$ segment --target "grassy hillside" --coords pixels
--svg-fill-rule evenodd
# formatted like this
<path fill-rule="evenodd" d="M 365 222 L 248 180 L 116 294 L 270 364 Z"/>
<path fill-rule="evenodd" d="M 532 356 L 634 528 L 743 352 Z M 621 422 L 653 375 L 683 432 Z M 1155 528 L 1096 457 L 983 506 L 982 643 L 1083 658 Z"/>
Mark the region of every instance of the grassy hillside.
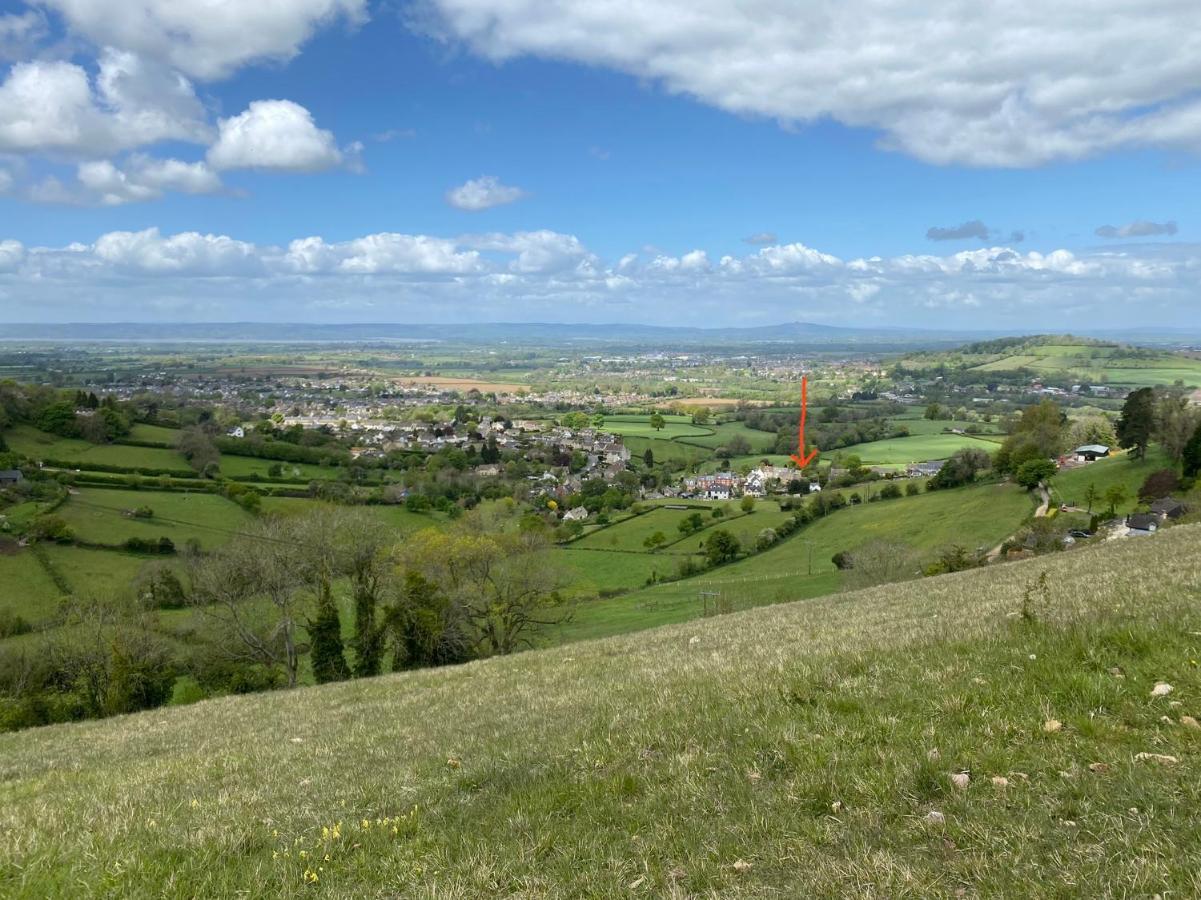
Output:
<path fill-rule="evenodd" d="M 1095 486 L 1099 499 L 1094 504 L 1094 512 L 1105 512 L 1108 504 L 1103 499 L 1107 490 L 1116 485 L 1121 485 L 1126 491 L 1127 500 L 1115 508 L 1118 513 L 1126 513 L 1132 511 L 1138 503 L 1137 490 L 1152 472 L 1175 466 L 1161 448 L 1153 447 L 1144 459 L 1135 460 L 1125 453 L 1120 453 L 1084 466 L 1062 471 L 1053 477 L 1050 484 L 1056 502 L 1082 506 L 1086 505 L 1085 494 L 1090 484 Z"/>
<path fill-rule="evenodd" d="M 926 556 L 953 543 L 972 551 L 979 547 L 991 548 L 1013 533 L 1035 507 L 1030 495 L 1016 486 L 984 484 L 972 487 L 931 493 L 845 508 L 816 521 L 773 548 L 700 576 L 650 587 L 629 594 L 581 603 L 570 622 L 559 627 L 556 640 L 575 640 L 613 635 L 634 629 L 694 619 L 703 614 L 703 593 L 717 593 L 722 603 L 736 609 L 828 594 L 839 589 L 839 578 L 831 558 L 836 552 L 853 550 L 875 539 L 908 545 Z M 770 523 L 769 505 L 763 504 L 763 511 L 737 521 L 744 524 L 744 534 Z M 658 573 L 673 572 L 675 560 L 667 554 L 642 555 L 659 561 Z M 637 560 L 639 555 L 608 553 L 595 555 Z M 669 549 L 686 549 L 685 542 Z"/>
<path fill-rule="evenodd" d="M 1191 897 L 1201 891 L 1201 733 L 1180 720 L 1201 710 L 1199 528 L 1183 526 L 1160 535 L 913 583 L 753 611 L 650 632 L 462 666 L 265 696 L 230 698 L 110 720 L 0 736 L 1 893 L 14 897 L 125 896 L 407 896 L 1064 896 L 1087 892 Z M 1016 613 L 1033 590 L 1038 619 L 1025 623 Z M 1173 685 L 1170 697 L 1152 697 L 1157 681 Z"/>
<path fill-rule="evenodd" d="M 1005 342 L 988 342 L 949 352 L 917 354 L 905 360 L 905 366 L 918 369 L 943 363 L 971 369 L 982 374 L 1025 371 L 1045 377 L 1064 378 L 1095 384 L 1108 384 L 1125 388 L 1166 385 L 1179 381 L 1194 387 L 1201 383 L 1201 360 L 1182 354 L 1094 341 L 1042 337 L 1021 343 Z"/>

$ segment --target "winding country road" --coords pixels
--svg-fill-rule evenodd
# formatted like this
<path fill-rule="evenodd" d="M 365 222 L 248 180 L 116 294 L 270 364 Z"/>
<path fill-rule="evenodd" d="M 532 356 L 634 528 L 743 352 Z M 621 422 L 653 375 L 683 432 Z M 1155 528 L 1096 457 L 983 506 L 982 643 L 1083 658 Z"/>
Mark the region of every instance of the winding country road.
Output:
<path fill-rule="evenodd" d="M 1044 517 L 1048 514 L 1051 501 L 1050 493 L 1045 483 L 1039 482 L 1038 489 L 1041 501 L 1039 506 L 1034 513 L 1034 518 L 1040 518 Z M 1002 549 L 1005 543 L 1013 538 L 1016 534 L 1008 536 L 1007 538 L 989 551 L 985 557 L 986 561 L 991 563 L 1000 557 Z"/>

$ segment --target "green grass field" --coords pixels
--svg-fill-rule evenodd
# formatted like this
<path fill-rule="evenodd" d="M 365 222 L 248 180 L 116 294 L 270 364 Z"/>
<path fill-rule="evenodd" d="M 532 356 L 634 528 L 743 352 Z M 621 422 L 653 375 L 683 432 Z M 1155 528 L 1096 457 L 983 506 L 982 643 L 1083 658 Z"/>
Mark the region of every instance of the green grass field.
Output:
<path fill-rule="evenodd" d="M 28 426 L 20 425 L 5 431 L 5 438 L 12 450 L 36 460 L 51 459 L 70 464 L 87 471 L 89 465 L 112 466 L 130 469 L 158 469 L 185 472 L 190 470 L 187 461 L 173 449 L 139 447 L 120 444 L 95 445 L 83 440 L 56 437 Z M 267 471 L 276 461 L 223 454 L 219 464 L 221 473 L 227 477 L 243 479 L 257 477 L 268 483 Z M 342 471 L 338 468 L 299 463 L 281 463 L 284 476 L 316 480 L 336 479 Z M 156 426 L 136 425 L 131 437 L 140 440 L 174 442 L 175 430 Z"/>
<path fill-rule="evenodd" d="M 205 548 L 219 546 L 234 537 L 240 529 L 251 521 L 251 516 L 234 503 L 220 496 L 211 494 L 98 488 L 79 488 L 56 513 L 67 521 L 79 539 L 94 543 L 117 544 L 133 537 L 155 540 L 162 536 L 170 537 L 180 548 L 188 539 L 195 539 Z M 121 513 L 143 506 L 149 506 L 154 514 L 152 518 L 131 518 Z"/>
<path fill-rule="evenodd" d="M 967 447 L 977 448 L 989 453 L 995 452 L 998 446 L 995 441 L 969 435 L 928 434 L 863 443 L 823 453 L 824 458 L 832 460 L 837 456 L 858 455 L 865 465 L 896 465 L 948 458 L 958 450 Z"/>
<path fill-rule="evenodd" d="M 164 896 L 345 897 L 894 897 L 1197 896 L 1201 888 L 1201 734 L 1181 717 L 1201 715 L 1199 526 L 1028 561 L 686 623 L 649 632 L 457 666 L 261 696 L 232 697 L 112 719 L 0 735 L 0 831 L 6 840 L 0 892 L 15 898 Z M 1042 573 L 1048 586 L 1033 624 L 1015 616 Z M 1157 682 L 1173 685 L 1171 697 L 1152 697 Z"/>
<path fill-rule="evenodd" d="M 1149 450 L 1147 457 L 1141 460 L 1134 460 L 1124 452 L 1081 467 L 1062 471 L 1054 476 L 1050 483 L 1055 504 L 1086 506 L 1085 493 L 1089 484 L 1094 484 L 1099 498 L 1093 505 L 1093 511 L 1099 513 L 1108 512 L 1108 505 L 1104 498 L 1105 492 L 1115 485 L 1121 485 L 1125 490 L 1127 499 L 1116 507 L 1116 513 L 1123 514 L 1132 511 L 1138 504 L 1137 491 L 1149 474 L 1173 466 L 1165 453 L 1156 446 Z"/>
<path fill-rule="evenodd" d="M 49 545 L 45 549 L 49 562 L 65 579 L 77 595 L 101 598 L 119 596 L 126 594 L 140 570 L 157 558 L 98 549 L 67 546 Z"/>
<path fill-rule="evenodd" d="M 0 544 L 0 610 L 20 616 L 32 625 L 37 626 L 53 618 L 57 608 L 57 602 L 61 594 L 32 551 L 18 549 L 12 544 Z"/>
<path fill-rule="evenodd" d="M 580 603 L 571 622 L 560 629 L 560 639 L 569 640 L 611 635 L 700 616 L 703 610 L 698 598 L 703 591 L 720 595 L 722 602 L 737 609 L 829 593 L 839 589 L 840 577 L 831 559 L 836 552 L 853 550 L 875 539 L 904 544 L 927 556 L 954 543 L 973 551 L 978 547 L 991 548 L 1016 531 L 1035 506 L 1029 494 L 1013 485 L 983 485 L 847 507 L 810 524 L 778 546 L 692 578 L 651 586 L 618 597 Z M 764 512 L 740 520 L 746 532 L 757 535 Z M 602 554 L 636 558 L 634 554 Z"/>
<path fill-rule="evenodd" d="M 689 416 L 672 415 L 662 415 L 666 426 L 658 431 L 650 426 L 650 416 L 630 416 L 620 415 L 606 416 L 603 431 L 622 435 L 658 439 L 672 439 L 681 437 L 702 438 L 712 434 L 712 428 L 693 425 Z"/>
<path fill-rule="evenodd" d="M 670 543 L 680 539 L 679 523 L 695 512 L 700 512 L 707 526 L 714 522 L 709 506 L 677 500 L 672 506 L 688 506 L 688 509 L 675 509 L 658 506 L 643 515 L 633 517 L 611 526 L 597 530 L 573 542 L 571 547 L 598 550 L 612 550 L 645 553 L 644 541 L 656 532 L 662 532 Z M 736 504 L 731 504 L 729 510 L 736 515 Z"/>
<path fill-rule="evenodd" d="M 179 429 L 141 423 L 135 423 L 131 428 L 128 439 L 138 441 L 164 443 L 174 447 L 180 434 Z"/>
<path fill-rule="evenodd" d="M 130 468 L 146 468 L 184 471 L 189 468 L 185 459 L 174 450 L 126 446 L 117 444 L 95 445 L 83 440 L 56 437 L 28 426 L 21 425 L 7 430 L 4 436 L 12 451 L 36 460 L 51 459 L 72 464 L 84 470 L 89 464 Z"/>
<path fill-rule="evenodd" d="M 698 464 L 711 457 L 711 451 L 696 445 L 669 440 L 634 436 L 627 436 L 623 439 L 625 446 L 629 449 L 634 460 L 641 461 L 647 449 L 651 449 L 657 462 L 670 460 L 687 465 Z"/>
<path fill-rule="evenodd" d="M 587 596 L 602 592 L 626 591 L 643 586 L 650 577 L 675 576 L 681 557 L 667 554 L 631 553 L 581 549 L 571 545 L 558 550 L 556 556 L 568 572 L 575 575 L 567 591 L 574 596 Z"/>
<path fill-rule="evenodd" d="M 706 530 L 690 536 L 670 546 L 667 552 L 674 553 L 700 553 L 704 542 L 712 531 L 719 528 L 730 532 L 736 536 L 744 548 L 750 548 L 754 546 L 760 532 L 767 528 L 775 528 L 792 518 L 792 513 L 781 511 L 777 502 L 766 500 L 762 500 L 757 503 L 753 512 L 748 515 L 739 512 L 737 503 L 731 504 L 734 514 L 730 517 L 714 521 Z"/>
<path fill-rule="evenodd" d="M 739 436 L 747 440 L 753 452 L 765 452 L 775 447 L 776 435 L 771 433 L 749 428 L 740 422 L 730 422 L 708 427 L 712 433 L 704 436 L 679 438 L 679 442 L 714 449 L 728 445 L 732 438 Z"/>
<path fill-rule="evenodd" d="M 1201 361 L 1168 352 L 1150 354 L 1148 358 L 1126 355 L 1114 346 L 1093 347 L 1086 345 L 1030 345 L 1018 353 L 975 366 L 974 371 L 986 372 L 1028 369 L 1049 374 L 1066 375 L 1090 382 L 1131 388 L 1166 385 L 1179 381 L 1192 388 L 1201 383 Z"/>

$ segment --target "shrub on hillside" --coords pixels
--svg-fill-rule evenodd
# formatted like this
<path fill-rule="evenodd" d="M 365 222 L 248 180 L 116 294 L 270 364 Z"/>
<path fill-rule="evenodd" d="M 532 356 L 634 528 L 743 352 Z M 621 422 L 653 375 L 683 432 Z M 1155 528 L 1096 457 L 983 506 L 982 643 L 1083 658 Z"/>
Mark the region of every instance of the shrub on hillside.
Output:
<path fill-rule="evenodd" d="M 1167 497 L 1180 488 L 1180 480 L 1175 471 L 1171 469 L 1163 469 L 1149 474 L 1138 490 L 1138 497 L 1142 500 L 1153 500 Z"/>

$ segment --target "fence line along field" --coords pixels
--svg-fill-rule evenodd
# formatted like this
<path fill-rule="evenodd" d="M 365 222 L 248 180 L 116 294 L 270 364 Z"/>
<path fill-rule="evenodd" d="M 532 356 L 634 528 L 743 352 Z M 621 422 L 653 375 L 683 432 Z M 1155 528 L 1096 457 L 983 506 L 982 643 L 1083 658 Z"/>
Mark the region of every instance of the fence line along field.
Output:
<path fill-rule="evenodd" d="M 1201 713 L 1198 653 L 1201 527 L 1185 525 L 1142 540 L 1103 544 L 1071 553 L 755 610 L 545 651 L 265 696 L 243 696 L 0 737 L 6 858 L 0 885 L 9 896 L 112 896 L 185 895 L 474 896 L 503 892 L 532 896 L 621 896 L 637 888 L 649 896 L 836 896 L 861 893 L 938 896 L 959 892 L 1041 897 L 1054 885 L 1137 885 L 1163 896 L 1194 896 L 1201 887 L 1201 828 L 1197 828 L 1199 740 L 1181 720 Z"/>

